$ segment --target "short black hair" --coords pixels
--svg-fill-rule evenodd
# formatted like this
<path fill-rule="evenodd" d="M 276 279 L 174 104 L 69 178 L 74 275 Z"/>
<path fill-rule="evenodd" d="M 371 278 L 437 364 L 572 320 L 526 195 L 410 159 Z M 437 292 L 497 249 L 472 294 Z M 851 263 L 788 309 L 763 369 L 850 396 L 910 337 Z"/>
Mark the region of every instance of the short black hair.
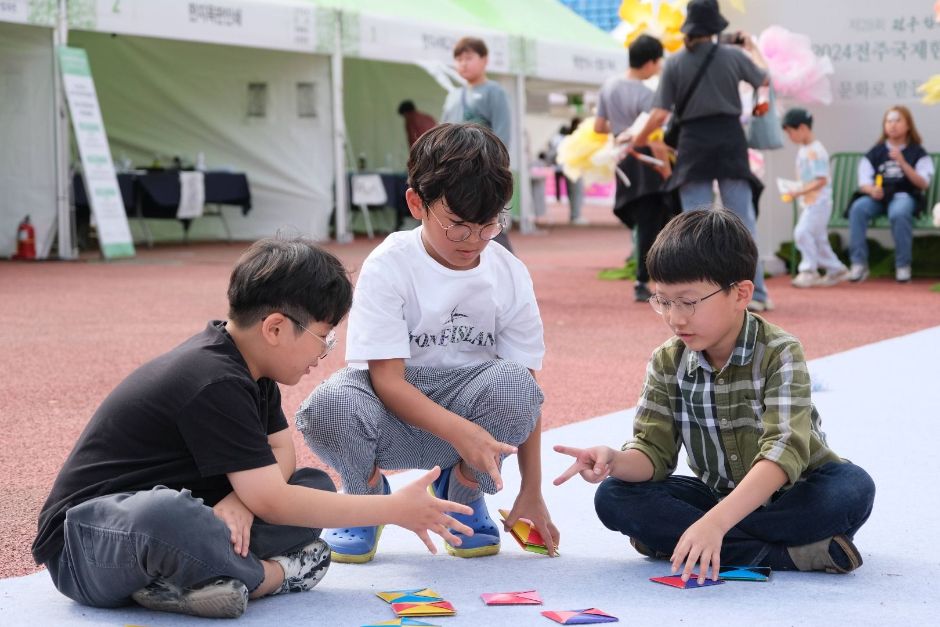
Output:
<path fill-rule="evenodd" d="M 453 49 L 453 57 L 456 58 L 465 52 L 470 51 L 477 53 L 481 57 L 488 57 L 488 49 L 485 43 L 481 38 L 469 37 L 464 37 L 457 41 Z"/>
<path fill-rule="evenodd" d="M 405 100 L 400 103 L 397 111 L 399 115 L 404 115 L 405 113 L 412 112 L 416 110 L 415 104 L 410 100 Z"/>
<path fill-rule="evenodd" d="M 671 284 L 704 281 L 726 288 L 737 282 L 754 279 L 758 258 L 758 250 L 751 234 L 741 219 L 732 212 L 719 206 L 701 208 L 682 213 L 672 219 L 659 234 L 647 255 L 646 262 L 649 275 L 657 283 Z"/>
<path fill-rule="evenodd" d="M 451 212 L 468 222 L 479 224 L 487 223 L 497 216 L 511 199 L 513 191 L 513 178 L 509 166 L 509 155 L 502 141 L 490 130 L 478 124 L 463 123 L 459 124 L 441 124 L 424 133 L 411 148 L 408 164 L 408 184 L 427 205 L 443 198 Z"/>
<path fill-rule="evenodd" d="M 641 34 L 630 45 L 628 49 L 629 53 L 628 57 L 630 67 L 636 69 L 643 67 L 647 62 L 656 61 L 664 56 L 664 52 L 663 45 L 659 39 L 649 35 Z"/>
<path fill-rule="evenodd" d="M 795 107 L 786 111 L 783 117 L 781 124 L 784 129 L 789 128 L 797 129 L 804 124 L 811 129 L 813 125 L 813 117 L 811 113 L 804 108 Z"/>
<path fill-rule="evenodd" d="M 241 327 L 249 327 L 275 312 L 280 312 L 306 328 L 312 320 L 335 326 L 347 315 L 352 303 L 352 285 L 346 269 L 336 257 L 317 246 L 313 241 L 300 237 L 289 238 L 276 236 L 258 240 L 243 253 L 232 270 L 228 289 L 229 309 L 228 318 Z"/>

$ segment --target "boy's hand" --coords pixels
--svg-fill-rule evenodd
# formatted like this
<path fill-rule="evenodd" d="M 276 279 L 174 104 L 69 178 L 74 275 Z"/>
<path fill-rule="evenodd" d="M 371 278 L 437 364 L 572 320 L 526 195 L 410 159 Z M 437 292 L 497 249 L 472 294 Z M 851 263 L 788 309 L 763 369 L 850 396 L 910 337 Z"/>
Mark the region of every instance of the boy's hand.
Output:
<path fill-rule="evenodd" d="M 247 508 L 233 491 L 214 506 L 213 511 L 216 517 L 223 521 L 231 532 L 231 540 L 235 553 L 243 557 L 247 557 L 249 550 L 251 528 L 255 515 Z"/>
<path fill-rule="evenodd" d="M 503 456 L 515 454 L 518 448 L 498 441 L 485 429 L 469 421 L 464 421 L 464 432 L 451 442 L 462 459 L 475 469 L 491 476 L 498 492 L 503 486 L 500 471 L 500 464 Z"/>
<path fill-rule="evenodd" d="M 448 512 L 455 512 L 470 515 L 474 511 L 468 506 L 436 498 L 428 492 L 428 487 L 440 476 L 440 467 L 436 466 L 423 476 L 387 497 L 396 501 L 393 509 L 394 523 L 417 534 L 432 554 L 436 554 L 437 547 L 427 534 L 429 530 L 439 535 L 452 546 L 459 546 L 462 541 L 451 532 L 457 531 L 467 536 L 473 535 L 473 530 L 452 517 Z"/>
<path fill-rule="evenodd" d="M 512 508 L 504 522 L 504 530 L 509 531 L 514 524 L 521 518 L 526 518 L 531 522 L 544 541 L 550 557 L 556 556 L 555 549 L 560 539 L 560 533 L 552 522 L 548 511 L 541 493 L 537 488 L 533 490 L 522 490 L 517 497 Z"/>
<path fill-rule="evenodd" d="M 873 186 L 869 186 L 868 193 L 869 196 L 876 200 L 883 200 L 884 196 L 884 191 L 883 187 Z"/>
<path fill-rule="evenodd" d="M 590 483 L 598 483 L 607 477 L 611 471 L 611 465 L 615 454 L 614 450 L 606 446 L 598 446 L 584 449 L 560 445 L 556 445 L 552 448 L 557 452 L 574 457 L 576 461 L 572 465 L 553 481 L 554 485 L 560 485 L 576 474 L 580 474 L 582 478 Z"/>
<path fill-rule="evenodd" d="M 720 550 L 725 533 L 720 527 L 705 516 L 689 527 L 680 538 L 670 559 L 672 563 L 672 573 L 677 573 L 685 561 L 685 566 L 681 575 L 682 581 L 688 581 L 697 562 L 699 565 L 699 574 L 697 580 L 700 585 L 707 579 L 709 565 L 712 570 L 711 578 L 717 581 L 720 564 Z"/>

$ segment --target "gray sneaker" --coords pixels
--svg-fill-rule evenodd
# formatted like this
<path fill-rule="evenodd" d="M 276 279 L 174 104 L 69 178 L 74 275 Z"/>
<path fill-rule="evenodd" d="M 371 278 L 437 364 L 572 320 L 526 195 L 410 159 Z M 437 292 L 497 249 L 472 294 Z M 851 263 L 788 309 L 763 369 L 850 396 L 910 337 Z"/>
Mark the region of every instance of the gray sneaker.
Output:
<path fill-rule="evenodd" d="M 245 584 L 238 580 L 227 577 L 221 577 L 190 588 L 181 588 L 163 579 L 158 579 L 133 594 L 132 599 L 140 605 L 150 610 L 177 613 L 207 618 L 238 618 L 243 614 L 247 606 L 249 593 Z"/>
<path fill-rule="evenodd" d="M 302 549 L 284 556 L 275 557 L 271 559 L 281 565 L 285 575 L 284 581 L 281 587 L 272 594 L 307 591 L 315 587 L 324 576 L 331 562 L 331 551 L 329 546 L 323 539 L 318 539 Z"/>

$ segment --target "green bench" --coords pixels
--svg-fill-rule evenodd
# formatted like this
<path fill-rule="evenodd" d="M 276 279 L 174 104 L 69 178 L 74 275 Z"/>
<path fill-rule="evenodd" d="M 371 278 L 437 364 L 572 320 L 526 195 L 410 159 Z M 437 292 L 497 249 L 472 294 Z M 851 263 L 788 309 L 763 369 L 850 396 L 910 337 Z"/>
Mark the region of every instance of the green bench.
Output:
<path fill-rule="evenodd" d="M 833 203 L 832 213 L 828 224 L 829 228 L 849 228 L 848 218 L 844 215 L 849 205 L 850 200 L 857 189 L 857 169 L 859 161 L 864 157 L 863 153 L 845 153 L 834 153 L 831 157 L 831 168 Z M 926 193 L 926 209 L 914 220 L 914 230 L 919 231 L 923 230 L 940 232 L 940 228 L 934 226 L 932 220 L 932 209 L 940 200 L 940 153 L 930 154 L 935 166 L 935 174 Z M 886 215 L 881 215 L 873 220 L 869 228 L 889 229 L 890 225 Z"/>

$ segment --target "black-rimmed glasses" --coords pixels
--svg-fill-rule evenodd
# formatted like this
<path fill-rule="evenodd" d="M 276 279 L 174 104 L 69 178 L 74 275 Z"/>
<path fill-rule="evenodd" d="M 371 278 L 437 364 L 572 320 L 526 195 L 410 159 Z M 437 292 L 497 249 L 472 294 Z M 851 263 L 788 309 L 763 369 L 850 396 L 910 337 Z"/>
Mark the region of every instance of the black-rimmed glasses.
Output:
<path fill-rule="evenodd" d="M 282 312 L 282 315 L 289 320 L 320 341 L 324 345 L 324 349 L 318 357 L 318 360 L 323 360 L 330 354 L 337 344 L 335 329 L 331 329 L 325 338 L 323 338 L 309 330 L 309 329 L 291 316 Z"/>
<path fill-rule="evenodd" d="M 655 312 L 661 315 L 667 315 L 671 310 L 684 317 L 690 317 L 694 315 L 695 311 L 695 305 L 721 292 L 734 286 L 737 282 L 734 282 L 724 287 L 719 288 L 713 292 L 694 300 L 682 297 L 670 300 L 662 298 L 657 295 L 651 296 L 648 301 Z"/>
<path fill-rule="evenodd" d="M 429 214 L 433 216 L 444 232 L 448 240 L 455 242 L 463 242 L 470 238 L 474 231 L 474 229 L 465 223 L 455 222 L 446 227 L 433 212 L 426 201 L 424 205 Z M 496 221 L 480 226 L 476 231 L 480 240 L 489 241 L 497 237 L 508 224 L 508 216 L 505 210 L 498 215 Z"/>

